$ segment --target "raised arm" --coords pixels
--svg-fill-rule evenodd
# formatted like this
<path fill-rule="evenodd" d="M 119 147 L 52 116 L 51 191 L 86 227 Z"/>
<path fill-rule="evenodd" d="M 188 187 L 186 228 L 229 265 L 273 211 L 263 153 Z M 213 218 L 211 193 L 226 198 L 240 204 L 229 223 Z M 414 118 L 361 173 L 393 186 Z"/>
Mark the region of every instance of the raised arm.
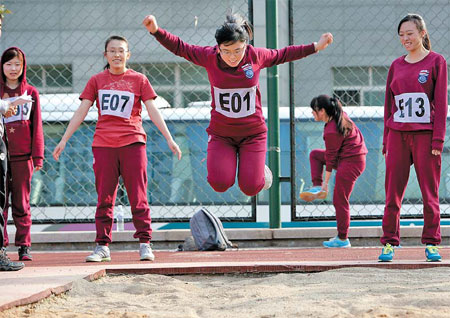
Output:
<path fill-rule="evenodd" d="M 83 99 L 79 107 L 75 112 L 64 134 L 59 143 L 55 148 L 53 152 L 53 156 L 56 161 L 58 161 L 61 154 L 65 147 L 67 142 L 80 125 L 84 120 L 88 113 L 90 107 L 92 106 L 93 102 L 87 99 Z"/>
<path fill-rule="evenodd" d="M 177 36 L 174 35 L 163 29 L 159 28 L 156 19 L 153 15 L 149 15 L 144 18 L 142 23 L 147 30 L 167 49 L 176 55 L 182 57 L 191 62 L 197 65 L 201 66 L 205 66 L 207 62 L 207 57 L 208 47 L 203 47 L 189 44 L 183 41 Z"/>
<path fill-rule="evenodd" d="M 308 45 L 294 45 L 285 47 L 281 49 L 269 49 L 261 48 L 257 49 L 260 57 L 262 67 L 270 67 L 276 65 L 301 59 L 326 48 L 333 42 L 333 37 L 331 33 L 323 33 L 318 42 L 315 42 Z"/>

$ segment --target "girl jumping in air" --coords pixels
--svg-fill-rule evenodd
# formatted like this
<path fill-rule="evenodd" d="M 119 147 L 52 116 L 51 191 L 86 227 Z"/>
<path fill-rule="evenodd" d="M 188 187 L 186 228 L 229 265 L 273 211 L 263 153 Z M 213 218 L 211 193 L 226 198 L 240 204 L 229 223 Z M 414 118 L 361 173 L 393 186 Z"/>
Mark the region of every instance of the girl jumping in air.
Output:
<path fill-rule="evenodd" d="M 260 71 L 264 68 L 300 59 L 324 49 L 334 40 L 330 33 L 323 34 L 317 43 L 312 43 L 308 45 L 290 46 L 278 50 L 254 47 L 248 43 L 252 38 L 252 29 L 248 22 L 239 16 L 234 14 L 227 16 L 224 24 L 217 29 L 215 35 L 217 45 L 204 47 L 187 44 L 178 37 L 159 27 L 155 17 L 151 15 L 145 17 L 143 24 L 152 35 L 166 48 L 173 53 L 189 61 L 206 69 L 210 83 L 212 100 L 211 121 L 207 129 L 208 137 L 207 160 L 208 182 L 216 192 L 224 192 L 235 183 L 237 169 L 239 187 L 247 196 L 254 196 L 263 189 L 268 189 L 271 185 L 271 170 L 265 165 L 266 151 L 267 129 L 262 112 L 261 97 L 259 86 L 259 79 Z"/>
<path fill-rule="evenodd" d="M 136 229 L 134 237 L 139 239 L 140 245 L 139 251 L 141 260 L 154 260 L 150 242 L 152 235 L 150 211 L 147 196 L 147 173 L 146 134 L 143 128 L 141 114 L 142 108 L 141 101 L 146 106 L 149 116 L 165 138 L 171 151 L 180 159 L 181 152 L 178 146 L 174 141 L 160 113 L 155 105 L 154 100 L 157 96 L 147 78 L 142 74 L 126 68 L 126 63 L 130 56 L 128 41 L 122 36 L 112 36 L 106 40 L 104 55 L 108 63 L 103 71 L 91 77 L 80 97 L 81 105 L 74 114 L 60 142 L 56 147 L 53 153 L 54 159 L 58 160 L 69 139 L 81 124 L 95 100 L 98 110 L 98 118 L 92 147 L 94 159 L 93 164 L 98 200 L 95 218 L 96 228 L 96 246 L 92 254 L 85 258 L 87 262 L 111 261 L 108 244 L 112 242 L 113 209 L 116 199 L 119 177 L 122 176 L 131 207 L 133 222 Z"/>
<path fill-rule="evenodd" d="M 313 187 L 310 189 L 300 193 L 300 198 L 306 201 L 312 201 L 316 199 L 325 199 L 328 193 L 328 185 L 333 169 L 336 169 L 336 174 L 333 198 L 333 205 L 335 206 L 338 235 L 323 243 L 324 247 L 333 248 L 346 248 L 351 246 L 348 236 L 350 221 L 350 210 L 349 199 L 355 183 L 364 170 L 366 165 L 366 155 L 368 151 L 365 144 L 363 136 L 358 128 L 343 110 L 340 101 L 335 98 L 331 98 L 326 95 L 320 95 L 312 100 L 310 104 L 315 121 L 321 121 L 325 123 L 323 137 L 325 144 L 325 149 L 315 149 L 311 151 L 310 156 L 311 175 Z M 324 166 L 326 167 L 325 180 L 323 180 L 323 170 Z"/>
<path fill-rule="evenodd" d="M 432 50 L 425 23 L 422 17 L 416 14 L 409 14 L 400 21 L 397 32 L 401 43 L 408 53 L 398 58 L 391 64 L 388 74 L 386 89 L 384 116 L 383 155 L 385 155 L 386 167 L 385 185 L 386 201 L 382 226 L 383 230 L 381 242 L 384 246 L 379 261 L 392 261 L 394 254 L 394 247 L 400 245 L 400 213 L 401 205 L 410 172 L 410 167 L 413 163 L 422 194 L 424 222 L 422 237 L 422 243 L 426 245 L 425 253 L 427 261 L 440 261 L 441 257 L 436 245 L 441 243 L 440 223 L 439 190 L 441 167 L 441 157 L 446 129 L 446 122 L 448 105 L 447 88 L 448 83 L 446 59 Z"/>

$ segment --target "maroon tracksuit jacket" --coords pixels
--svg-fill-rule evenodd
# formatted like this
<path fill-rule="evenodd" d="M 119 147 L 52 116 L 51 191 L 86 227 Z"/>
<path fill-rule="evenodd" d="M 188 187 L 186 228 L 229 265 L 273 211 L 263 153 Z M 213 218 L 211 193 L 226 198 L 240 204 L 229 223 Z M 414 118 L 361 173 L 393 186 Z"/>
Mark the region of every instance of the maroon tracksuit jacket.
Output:
<path fill-rule="evenodd" d="M 11 203 L 13 220 L 16 226 L 16 231 L 15 246 L 31 246 L 30 232 L 31 228 L 30 195 L 31 179 L 34 167 L 38 166 L 42 167 L 44 156 L 44 142 L 43 129 L 39 97 L 39 93 L 37 89 L 27 83 L 26 76 L 26 58 L 24 53 L 18 48 L 17 48 L 23 55 L 23 72 L 19 80 L 20 85 L 14 89 L 9 88 L 5 83 L 6 78 L 1 67 L 2 76 L 0 78 L 0 94 L 3 99 L 19 96 L 25 93 L 32 96 L 33 102 L 18 106 L 16 114 L 11 117 L 5 119 L 5 135 L 8 141 L 9 163 L 9 175 L 10 179 L 7 188 L 7 195 L 11 192 Z M 6 221 L 8 213 L 8 203 L 3 213 Z M 5 245 L 8 245 L 8 237 L 5 230 Z"/>

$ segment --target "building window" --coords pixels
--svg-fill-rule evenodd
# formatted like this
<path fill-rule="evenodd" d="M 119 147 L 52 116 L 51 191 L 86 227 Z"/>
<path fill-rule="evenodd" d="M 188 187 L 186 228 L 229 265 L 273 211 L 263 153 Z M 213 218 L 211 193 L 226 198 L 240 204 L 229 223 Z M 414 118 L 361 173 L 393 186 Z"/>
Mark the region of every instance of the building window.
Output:
<path fill-rule="evenodd" d="M 207 101 L 211 100 L 210 91 L 210 87 L 207 74 L 205 69 L 190 63 L 158 63 L 146 64 L 130 63 L 129 67 L 147 76 L 156 93 L 164 98 L 174 107 L 187 107 L 190 102 L 203 101 Z"/>
<path fill-rule="evenodd" d="M 69 93 L 73 92 L 73 88 L 72 65 L 68 64 L 61 64 L 57 65 L 27 65 L 27 80 L 31 85 L 36 87 L 41 94 L 46 93 Z"/>
<path fill-rule="evenodd" d="M 370 66 L 368 67 L 335 67 L 332 69 L 333 73 L 333 92 L 336 97 L 339 98 L 344 106 L 384 106 L 385 86 L 389 67 L 385 66 Z"/>

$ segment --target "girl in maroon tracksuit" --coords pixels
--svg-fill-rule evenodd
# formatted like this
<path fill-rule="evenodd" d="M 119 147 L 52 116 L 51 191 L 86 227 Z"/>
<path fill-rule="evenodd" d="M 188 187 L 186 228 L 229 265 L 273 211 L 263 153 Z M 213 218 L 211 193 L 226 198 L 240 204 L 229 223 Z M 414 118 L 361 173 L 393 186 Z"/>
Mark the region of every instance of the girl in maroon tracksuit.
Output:
<path fill-rule="evenodd" d="M 328 184 L 333 169 L 337 170 L 336 174 L 333 198 L 333 202 L 336 212 L 338 235 L 328 241 L 323 242 L 324 247 L 333 248 L 341 248 L 352 247 L 348 238 L 348 233 L 350 221 L 350 210 L 349 199 L 355 183 L 364 170 L 366 165 L 366 155 L 368 152 L 361 132 L 343 110 L 340 102 L 335 98 L 331 98 L 326 95 L 321 95 L 311 100 L 311 106 L 315 120 L 325 122 L 323 137 L 325 144 L 325 150 L 321 149 L 314 149 L 310 154 L 311 175 L 313 184 L 312 188 L 300 194 L 300 198 L 307 201 L 311 201 L 315 199 L 324 199 L 328 192 Z M 325 180 L 323 182 L 323 169 L 326 166 Z"/>
<path fill-rule="evenodd" d="M 28 84 L 26 78 L 26 60 L 24 52 L 16 47 L 11 47 L 4 52 L 1 58 L 1 66 L 0 93 L 2 99 L 13 99 L 24 94 L 32 96 L 33 101 L 19 106 L 15 114 L 9 118 L 5 118 L 5 135 L 8 141 L 9 161 L 9 181 L 7 187 L 7 198 L 11 194 L 12 217 L 16 226 L 15 245 L 19 247 L 19 260 L 33 260 L 29 250 L 31 243 L 30 232 L 31 228 L 30 197 L 31 180 L 33 172 L 41 169 L 43 165 L 44 151 L 44 139 L 39 98 L 39 94 L 36 88 Z M 8 216 L 8 203 L 3 212 L 6 221 Z M 5 226 L 5 245 L 8 246 L 8 237 Z"/>
<path fill-rule="evenodd" d="M 215 34 L 217 45 L 204 47 L 187 44 L 178 37 L 159 27 L 154 16 L 149 15 L 144 19 L 143 24 L 152 35 L 165 47 L 173 53 L 184 58 L 189 61 L 206 69 L 211 87 L 212 105 L 210 125 L 207 129 L 208 139 L 207 160 L 208 182 L 216 192 L 223 192 L 230 188 L 235 182 L 237 168 L 239 188 L 247 195 L 252 196 L 271 186 L 271 172 L 265 164 L 267 131 L 261 105 L 261 95 L 259 87 L 259 77 L 261 69 L 283 63 L 300 59 L 325 48 L 332 42 L 333 36 L 329 33 L 322 35 L 319 42 L 307 45 L 291 46 L 278 50 L 254 47 L 247 42 L 253 37 L 250 25 L 243 19 L 237 15 L 229 16 L 224 24 L 218 28 Z"/>
<path fill-rule="evenodd" d="M 423 203 L 424 225 L 422 235 L 422 243 L 427 245 L 425 252 L 428 261 L 440 261 L 441 257 L 436 246 L 441 243 L 439 197 L 439 188 L 441 168 L 441 157 L 446 129 L 446 121 L 448 105 L 447 88 L 447 64 L 443 56 L 432 51 L 426 27 L 421 16 L 414 14 L 409 14 L 401 20 L 398 26 L 398 32 L 401 42 L 408 54 L 394 60 L 389 70 L 386 87 L 384 122 L 383 153 L 386 161 L 386 177 L 385 181 L 386 199 L 383 221 L 383 235 L 380 242 L 385 245 L 379 258 L 380 261 L 391 261 L 394 254 L 393 246 L 398 246 L 400 242 L 400 232 L 399 221 L 401 205 L 410 172 L 410 165 L 414 165 L 422 195 Z"/>
<path fill-rule="evenodd" d="M 81 103 L 78 109 L 74 114 L 60 142 L 56 147 L 53 153 L 53 157 L 58 160 L 69 139 L 86 117 L 91 106 L 96 102 L 98 113 L 98 118 L 92 148 L 94 158 L 93 165 L 98 200 L 95 218 L 96 230 L 96 246 L 92 254 L 86 257 L 87 262 L 111 261 L 109 246 L 112 241 L 113 212 L 120 175 L 123 179 L 131 207 L 133 222 L 136 229 L 134 236 L 140 243 L 139 248 L 140 260 L 154 260 L 154 255 L 151 248 L 150 242 L 152 235 L 150 211 L 147 195 L 147 162 L 146 143 L 147 137 L 142 124 L 142 104 L 143 102 L 151 119 L 165 138 L 172 152 L 181 158 L 181 151 L 173 139 L 154 101 L 157 96 L 146 76 L 127 68 L 126 64 L 130 56 L 128 41 L 123 36 L 111 36 L 106 40 L 104 55 L 108 62 L 103 71 L 91 77 L 80 97 Z"/>

